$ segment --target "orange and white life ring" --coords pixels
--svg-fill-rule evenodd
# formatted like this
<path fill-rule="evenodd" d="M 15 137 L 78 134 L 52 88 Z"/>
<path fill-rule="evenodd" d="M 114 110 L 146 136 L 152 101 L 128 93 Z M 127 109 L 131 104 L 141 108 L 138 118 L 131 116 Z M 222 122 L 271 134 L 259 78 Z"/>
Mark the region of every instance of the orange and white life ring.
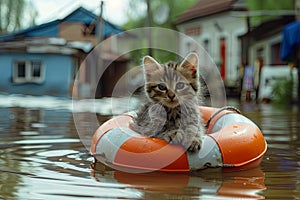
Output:
<path fill-rule="evenodd" d="M 110 166 L 129 170 L 150 171 L 179 172 L 187 172 L 195 170 L 203 169 L 207 167 L 231 167 L 240 168 L 258 165 L 267 149 L 267 144 L 260 130 L 253 122 L 230 107 L 223 109 L 208 107 L 199 107 L 202 114 L 203 121 L 208 123 L 207 134 L 203 137 L 203 141 L 201 150 L 195 153 L 186 151 L 182 146 L 169 144 L 163 140 L 142 135 L 130 129 L 129 124 L 134 117 L 134 113 L 128 113 L 117 116 L 109 120 L 100 126 L 93 135 L 90 152 L 96 159 L 100 158 L 99 160 Z"/>

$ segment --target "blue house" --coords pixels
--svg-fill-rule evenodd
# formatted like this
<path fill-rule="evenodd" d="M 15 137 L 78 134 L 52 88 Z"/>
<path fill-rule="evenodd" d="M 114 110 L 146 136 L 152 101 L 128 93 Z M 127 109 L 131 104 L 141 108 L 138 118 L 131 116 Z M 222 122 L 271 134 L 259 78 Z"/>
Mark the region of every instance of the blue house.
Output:
<path fill-rule="evenodd" d="M 27 29 L 5 35 L 0 36 L 0 93 L 33 95 L 49 95 L 67 97 L 71 95 L 71 91 L 76 73 L 81 63 L 97 43 L 97 26 L 98 16 L 82 7 L 81 6 L 63 19 L 56 20 L 43 24 L 31 27 Z M 112 35 L 122 32 L 123 30 L 107 21 L 103 20 L 103 37 L 106 38 Z"/>

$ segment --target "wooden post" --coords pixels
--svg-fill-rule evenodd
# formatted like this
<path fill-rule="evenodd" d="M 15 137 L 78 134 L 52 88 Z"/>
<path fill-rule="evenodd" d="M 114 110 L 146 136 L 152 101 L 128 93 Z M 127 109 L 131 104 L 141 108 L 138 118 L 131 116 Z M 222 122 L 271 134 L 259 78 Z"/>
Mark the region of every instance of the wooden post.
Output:
<path fill-rule="evenodd" d="M 103 11 L 103 7 L 104 3 L 102 0 L 100 3 L 100 13 L 98 19 L 98 25 L 97 36 L 97 40 L 99 44 L 103 39 L 103 17 L 102 19 Z"/>
<path fill-rule="evenodd" d="M 95 74 L 91 74 L 91 76 L 94 76 L 95 82 L 91 83 L 94 85 L 96 93 L 95 96 L 96 98 L 101 97 L 103 92 L 104 88 L 103 88 L 105 84 L 102 83 L 102 79 L 100 78 L 99 78 L 101 73 L 102 74 L 104 70 L 105 70 L 103 65 L 104 63 L 102 56 L 103 51 L 102 50 L 102 46 L 98 46 L 98 47 L 97 51 L 99 52 L 97 58 L 97 63 L 95 71 Z M 103 17 L 103 8 L 104 2 L 101 0 L 100 3 L 100 11 L 99 16 L 97 22 L 97 27 L 96 36 L 98 44 L 100 44 L 103 40 L 104 36 L 103 32 L 104 28 Z"/>
<path fill-rule="evenodd" d="M 150 0 L 147 0 L 147 27 L 152 27 L 152 18 L 151 5 Z M 148 46 L 149 44 L 148 53 L 151 57 L 153 53 L 152 50 L 152 36 L 151 29 L 149 29 L 148 36 Z"/>

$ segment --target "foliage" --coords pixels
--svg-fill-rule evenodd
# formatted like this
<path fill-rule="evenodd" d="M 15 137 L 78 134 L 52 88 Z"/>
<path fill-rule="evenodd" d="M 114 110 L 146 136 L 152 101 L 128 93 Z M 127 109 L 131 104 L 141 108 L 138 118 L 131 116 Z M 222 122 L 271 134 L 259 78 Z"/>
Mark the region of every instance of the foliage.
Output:
<path fill-rule="evenodd" d="M 24 28 L 24 26 L 32 25 L 36 24 L 34 20 L 37 15 L 36 11 L 31 3 L 25 0 L 0 0 L 0 33 L 4 33 L 11 32 Z"/>
<path fill-rule="evenodd" d="M 176 17 L 192 6 L 197 0 L 184 0 L 186 1 L 178 0 L 149 0 L 150 6 L 150 17 L 148 17 L 147 12 L 147 0 L 129 0 L 129 8 L 127 14 L 129 21 L 123 27 L 128 30 L 131 29 L 145 27 L 149 25 L 149 20 L 152 27 L 158 27 L 167 28 L 171 29 L 176 30 L 176 28 L 173 22 L 175 21 Z M 177 55 L 172 53 L 158 50 L 154 49 L 152 55 L 152 56 L 159 60 L 159 61 L 164 62 L 171 60 L 178 60 Z M 144 49 L 142 50 L 138 50 L 132 53 L 131 55 L 135 64 L 140 64 L 142 56 L 147 55 L 148 51 Z M 161 18 L 155 15 L 165 14 L 169 17 L 162 23 L 155 20 L 154 21 L 155 17 Z M 160 9 L 163 5 L 167 5 L 168 8 L 167 13 L 160 13 Z"/>
<path fill-rule="evenodd" d="M 250 20 L 251 26 L 255 26 L 258 25 L 263 22 L 269 20 L 273 18 L 280 17 L 274 13 L 273 15 L 269 15 L 265 12 L 263 11 L 280 11 L 278 10 L 285 11 L 294 10 L 294 0 L 246 0 L 246 4 L 249 10 L 252 11 L 262 11 L 256 16 L 252 16 Z M 279 12 L 278 12 L 278 13 L 282 14 Z"/>
<path fill-rule="evenodd" d="M 293 81 L 292 77 L 288 78 L 283 78 L 276 80 L 272 87 L 273 95 L 272 99 L 272 103 L 279 105 L 290 105 L 288 104 L 292 103 L 293 97 Z"/>
<path fill-rule="evenodd" d="M 160 24 L 156 23 L 155 20 L 151 19 L 150 18 L 152 26 L 158 26 L 166 28 L 176 29 L 176 28 L 173 23 L 176 17 L 187 9 L 191 7 L 197 0 L 184 0 L 186 1 L 178 0 L 150 0 L 151 12 L 152 18 L 153 18 L 155 14 L 159 14 L 157 11 L 159 7 L 163 4 L 167 4 L 169 8 L 168 18 L 164 23 Z M 147 26 L 147 4 L 146 0 L 132 0 L 130 1 L 129 2 L 130 6 L 129 4 L 130 9 L 128 10 L 127 15 L 129 20 L 124 26 L 124 28 L 129 29 L 142 27 Z"/>
<path fill-rule="evenodd" d="M 163 63 L 170 61 L 177 61 L 181 59 L 174 53 L 162 50 L 156 49 L 153 53 L 153 55 L 152 55 L 158 62 Z M 136 50 L 130 52 L 130 56 L 135 59 L 133 59 L 134 65 L 141 65 L 142 63 L 142 58 L 147 55 L 148 55 L 148 49 L 142 48 L 144 49 L 140 49 Z"/>

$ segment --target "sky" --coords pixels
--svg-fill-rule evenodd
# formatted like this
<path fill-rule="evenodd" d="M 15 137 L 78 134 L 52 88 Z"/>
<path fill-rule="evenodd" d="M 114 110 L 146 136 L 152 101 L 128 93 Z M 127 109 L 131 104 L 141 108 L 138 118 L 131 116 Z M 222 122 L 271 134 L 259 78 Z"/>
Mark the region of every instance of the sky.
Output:
<path fill-rule="evenodd" d="M 100 12 L 100 0 L 27 0 L 34 6 L 38 13 L 37 19 L 36 20 L 36 24 L 39 24 L 51 21 L 56 19 L 60 19 L 66 16 L 80 6 L 82 6 L 98 15 Z M 128 6 L 128 0 L 104 0 L 103 17 L 106 20 L 117 25 L 123 25 L 127 20 L 126 14 Z"/>

